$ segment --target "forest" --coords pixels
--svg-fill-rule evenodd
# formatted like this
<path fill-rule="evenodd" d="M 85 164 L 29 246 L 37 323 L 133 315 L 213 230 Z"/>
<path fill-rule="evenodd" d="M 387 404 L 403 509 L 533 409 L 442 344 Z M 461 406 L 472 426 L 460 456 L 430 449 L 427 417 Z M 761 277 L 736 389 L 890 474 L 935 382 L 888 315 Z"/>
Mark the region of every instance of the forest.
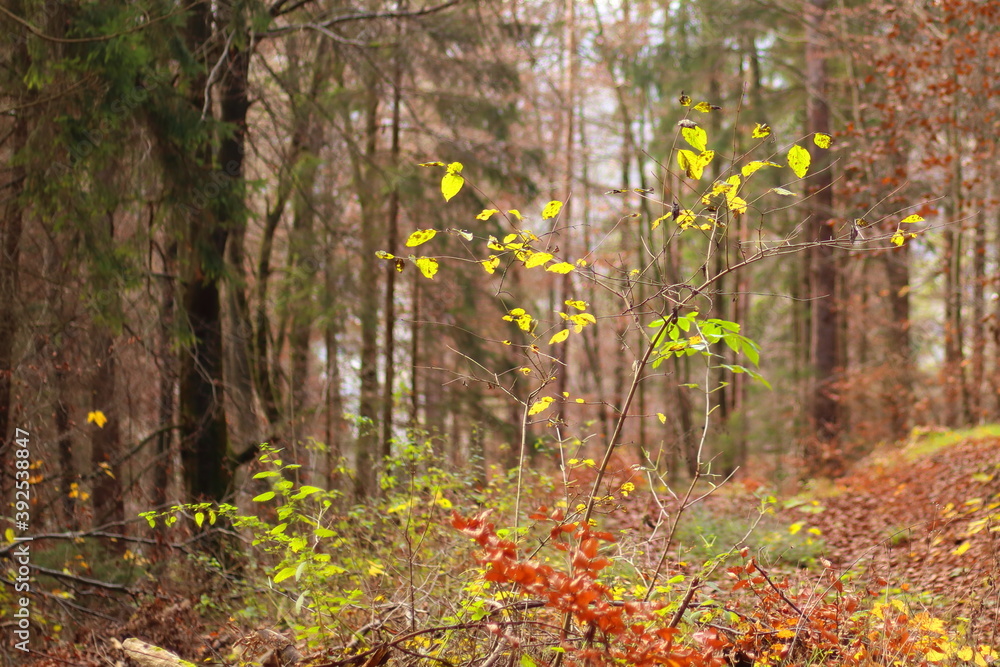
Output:
<path fill-rule="evenodd" d="M 448 667 L 907 665 L 989 665 L 1000 661 L 1000 41 L 1000 3 L 990 0 L 211 0 L 6 0 L 0 7 L 0 491 L 0 664 L 313 667 L 439 664 Z"/>

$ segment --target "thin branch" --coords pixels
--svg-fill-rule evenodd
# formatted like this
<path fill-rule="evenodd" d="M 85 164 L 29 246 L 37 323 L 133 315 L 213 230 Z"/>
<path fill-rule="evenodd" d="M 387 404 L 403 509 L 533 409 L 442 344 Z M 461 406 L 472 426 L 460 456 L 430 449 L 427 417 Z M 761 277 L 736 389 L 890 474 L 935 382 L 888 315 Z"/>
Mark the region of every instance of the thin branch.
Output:
<path fill-rule="evenodd" d="M 262 38 L 273 37 L 306 29 L 328 28 L 337 24 L 355 21 L 383 19 L 414 18 L 429 15 L 460 4 L 464 0 L 449 0 L 444 3 L 422 9 L 410 11 L 380 12 L 366 12 L 347 14 L 317 23 L 290 25 L 259 33 L 258 37 Z"/>

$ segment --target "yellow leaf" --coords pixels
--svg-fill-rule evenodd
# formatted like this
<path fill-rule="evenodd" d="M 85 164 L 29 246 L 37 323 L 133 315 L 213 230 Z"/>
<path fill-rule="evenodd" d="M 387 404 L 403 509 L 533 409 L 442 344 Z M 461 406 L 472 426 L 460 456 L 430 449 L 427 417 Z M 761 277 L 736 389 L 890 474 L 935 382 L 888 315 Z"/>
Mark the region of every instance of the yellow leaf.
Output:
<path fill-rule="evenodd" d="M 476 219 L 486 221 L 484 220 L 489 220 L 492 215 L 500 211 L 496 209 L 484 209 L 481 213 L 476 216 Z"/>
<path fill-rule="evenodd" d="M 413 232 L 408 238 L 405 244 L 408 247 L 416 247 L 434 238 L 437 232 L 433 229 L 428 229 L 424 230 L 418 230 Z"/>
<path fill-rule="evenodd" d="M 103 426 L 107 423 L 108 419 L 103 412 L 98 410 L 89 412 L 87 416 L 87 423 L 95 423 L 99 428 L 103 428 Z"/>
<path fill-rule="evenodd" d="M 966 540 L 958 547 L 952 551 L 952 555 L 961 555 L 965 553 L 971 546 L 971 541 Z"/>
<path fill-rule="evenodd" d="M 385 251 L 376 251 L 376 257 L 380 259 L 386 260 L 390 260 L 395 259 L 394 255 Z"/>
<path fill-rule="evenodd" d="M 925 219 L 919 215 L 913 214 L 901 220 L 901 223 L 905 223 L 908 224 L 912 223 L 921 222 Z"/>
<path fill-rule="evenodd" d="M 560 274 L 566 274 L 575 269 L 574 265 L 567 262 L 560 262 L 546 267 L 546 271 L 552 272 Z"/>
<path fill-rule="evenodd" d="M 492 275 L 499 264 L 500 261 L 498 257 L 494 255 L 490 255 L 488 259 L 480 262 L 488 274 Z"/>
<path fill-rule="evenodd" d="M 801 522 L 796 522 L 789 526 L 788 532 L 793 535 L 798 533 L 802 529 L 803 525 Z"/>
<path fill-rule="evenodd" d="M 672 214 L 668 213 L 652 221 L 651 225 L 651 229 L 653 230 L 657 229 L 660 224 L 671 216 Z"/>
<path fill-rule="evenodd" d="M 677 224 L 683 229 L 686 229 L 692 226 L 696 219 L 696 216 L 694 212 L 690 210 L 685 209 L 680 211 L 676 219 Z"/>
<path fill-rule="evenodd" d="M 429 279 L 433 279 L 438 270 L 439 263 L 435 258 L 422 257 L 414 260 L 415 264 L 424 276 Z"/>
<path fill-rule="evenodd" d="M 771 129 L 769 125 L 762 123 L 756 123 L 754 130 L 752 132 L 752 138 L 764 138 L 770 135 Z"/>
<path fill-rule="evenodd" d="M 965 646 L 956 651 L 956 656 L 963 661 L 971 661 L 973 658 L 973 651 L 971 647 Z"/>
<path fill-rule="evenodd" d="M 585 310 L 588 304 L 584 301 L 580 300 L 567 300 L 563 303 L 566 305 L 581 311 Z"/>
<path fill-rule="evenodd" d="M 665 414 L 657 412 L 656 415 L 661 424 L 665 424 L 667 419 Z"/>
<path fill-rule="evenodd" d="M 576 400 L 575 398 L 575 402 L 579 404 L 583 404 L 585 403 L 585 399 L 581 398 L 577 398 Z"/>
<path fill-rule="evenodd" d="M 714 151 L 704 151 L 700 154 L 696 155 L 692 152 L 682 148 L 678 153 L 678 162 L 682 169 L 684 169 L 688 177 L 697 180 L 701 178 L 705 167 L 714 159 Z"/>
<path fill-rule="evenodd" d="M 4 533 L 5 540 L 9 543 L 13 543 L 16 537 L 14 532 L 11 528 L 7 528 Z"/>
<path fill-rule="evenodd" d="M 562 201 L 552 200 L 544 208 L 542 214 L 542 219 L 550 219 L 556 217 L 559 213 L 563 205 Z"/>
<path fill-rule="evenodd" d="M 531 405 L 528 411 L 528 415 L 532 416 L 542 412 L 548 408 L 554 399 L 550 397 L 543 397 Z"/>
<path fill-rule="evenodd" d="M 707 134 L 703 128 L 699 127 L 684 127 L 681 132 L 683 137 L 690 145 L 700 152 L 705 151 L 707 147 Z"/>
<path fill-rule="evenodd" d="M 573 315 L 568 318 L 575 325 L 574 329 L 576 333 L 580 333 L 585 326 L 592 324 L 596 324 L 596 319 L 591 313 L 582 313 Z"/>
<path fill-rule="evenodd" d="M 892 236 L 890 240 L 896 246 L 902 246 L 905 240 L 904 236 L 898 229 Z"/>
<path fill-rule="evenodd" d="M 519 221 L 523 220 L 523 217 L 521 213 L 516 209 L 507 210 L 509 214 L 514 216 Z"/>
<path fill-rule="evenodd" d="M 373 560 L 368 560 L 369 564 L 368 573 L 369 576 L 380 576 L 385 573 L 384 568 L 380 562 Z"/>
<path fill-rule="evenodd" d="M 442 193 L 447 202 L 451 200 L 462 188 L 464 184 L 464 177 L 460 176 L 464 165 L 458 162 L 452 162 L 448 167 L 448 171 L 442 179 L 441 186 Z"/>
<path fill-rule="evenodd" d="M 830 135 L 822 133 L 815 133 L 813 139 L 815 145 L 823 149 L 827 149 L 831 146 L 832 139 Z"/>
<path fill-rule="evenodd" d="M 797 196 L 796 193 L 780 187 L 776 187 L 771 190 L 773 193 L 783 196 Z"/>
<path fill-rule="evenodd" d="M 781 639 L 786 639 L 791 638 L 795 636 L 795 631 L 787 628 L 781 630 L 777 632 L 776 636 Z"/>
<path fill-rule="evenodd" d="M 741 172 L 745 179 L 760 169 L 769 166 L 781 166 L 773 162 L 767 161 L 752 161 L 742 167 Z"/>
<path fill-rule="evenodd" d="M 560 343 L 566 340 L 570 333 L 569 329 L 563 329 L 552 336 L 549 341 L 549 344 L 555 344 Z"/>
<path fill-rule="evenodd" d="M 682 93 L 679 98 L 680 105 L 686 107 L 692 105 L 692 99 L 687 95 Z"/>
<path fill-rule="evenodd" d="M 430 162 L 420 163 L 416 166 L 425 167 L 446 166 L 445 163 L 439 161 Z"/>
<path fill-rule="evenodd" d="M 729 209 L 738 215 L 745 213 L 747 209 L 748 205 L 746 201 L 738 196 L 735 196 L 728 199 L 728 205 Z"/>
<path fill-rule="evenodd" d="M 529 257 L 525 263 L 526 268 L 534 268 L 543 265 L 554 257 L 553 255 L 545 252 L 535 252 Z"/>
<path fill-rule="evenodd" d="M 707 102 L 703 101 L 692 107 L 696 110 L 703 113 L 709 113 L 714 107 Z"/>
<path fill-rule="evenodd" d="M 811 163 L 811 157 L 806 149 L 796 144 L 791 147 L 787 155 L 788 164 L 798 178 L 803 178 L 808 172 L 809 167 Z"/>

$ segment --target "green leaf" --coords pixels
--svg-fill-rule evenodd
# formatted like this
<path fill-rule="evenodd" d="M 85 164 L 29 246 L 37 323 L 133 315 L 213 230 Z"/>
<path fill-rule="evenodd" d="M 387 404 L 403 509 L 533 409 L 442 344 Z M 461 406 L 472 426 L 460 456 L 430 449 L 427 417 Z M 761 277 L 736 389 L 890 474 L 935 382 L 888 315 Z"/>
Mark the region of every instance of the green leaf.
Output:
<path fill-rule="evenodd" d="M 261 479 L 271 477 L 279 476 L 279 472 L 271 470 L 272 471 L 263 471 L 258 473 L 253 476 L 253 479 Z"/>
<path fill-rule="evenodd" d="M 203 512 L 197 512 L 194 516 L 195 522 L 197 527 L 201 528 L 204 522 L 205 516 Z"/>
<path fill-rule="evenodd" d="M 285 567 L 278 572 L 274 577 L 273 580 L 275 584 L 279 583 L 294 576 L 296 572 L 296 568 L 292 567 Z"/>
<path fill-rule="evenodd" d="M 685 140 L 694 148 L 700 152 L 706 151 L 707 146 L 707 133 L 702 127 L 684 127 L 681 132 Z"/>
<path fill-rule="evenodd" d="M 267 502 L 275 497 L 275 493 L 273 491 L 269 491 L 261 494 L 257 496 L 252 499 L 253 502 Z"/>
<path fill-rule="evenodd" d="M 463 166 L 460 162 L 455 162 L 448 165 L 448 171 L 442 179 L 441 186 L 442 193 L 446 201 L 448 201 L 460 192 L 464 184 L 464 177 L 460 176 Z"/>
<path fill-rule="evenodd" d="M 522 654 L 520 661 L 520 667 L 537 667 L 536 662 L 527 654 Z"/>
<path fill-rule="evenodd" d="M 788 164 L 798 178 L 803 178 L 808 172 L 811 162 L 811 157 L 806 149 L 796 144 L 791 147 L 787 155 Z"/>

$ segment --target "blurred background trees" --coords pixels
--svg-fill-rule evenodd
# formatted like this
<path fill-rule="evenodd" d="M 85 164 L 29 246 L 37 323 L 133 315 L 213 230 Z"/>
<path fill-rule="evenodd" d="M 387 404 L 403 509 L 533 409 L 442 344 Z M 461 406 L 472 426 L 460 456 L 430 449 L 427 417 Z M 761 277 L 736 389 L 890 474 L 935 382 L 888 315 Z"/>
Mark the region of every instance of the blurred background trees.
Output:
<path fill-rule="evenodd" d="M 686 192 L 673 155 L 684 93 L 722 108 L 698 117 L 719 151 L 712 178 L 747 148 L 756 122 L 773 127 L 774 153 L 816 131 L 834 135 L 828 163 L 816 152 L 813 179 L 789 185 L 803 205 L 736 219 L 714 261 L 723 261 L 759 234 L 823 241 L 857 231 L 862 238 L 848 250 L 824 246 L 728 276 L 701 306 L 707 315 L 737 321 L 765 347 L 762 370 L 773 390 L 736 376 L 709 397 L 717 419 L 707 443 L 714 473 L 743 472 L 760 477 L 831 473 L 878 441 L 902 438 L 913 426 L 969 424 L 998 419 L 1000 366 L 997 152 L 999 87 L 990 66 L 1000 50 L 995 3 L 703 2 L 398 2 L 278 1 L 98 3 L 17 1 L 0 13 L 4 65 L 1 72 L 0 436 L 6 452 L 15 426 L 31 431 L 36 447 L 35 489 L 53 524 L 71 528 L 120 522 L 145 507 L 190 498 L 220 499 L 242 484 L 241 469 L 264 440 L 283 448 L 311 483 L 334 486 L 363 499 L 379 492 L 385 462 L 410 441 L 428 442 L 443 458 L 487 475 L 501 474 L 518 459 L 522 408 L 489 380 L 499 373 L 521 401 L 529 392 L 517 347 L 502 344 L 517 331 L 501 318 L 511 307 L 529 305 L 545 327 L 556 323 L 565 299 L 583 299 L 603 318 L 563 348 L 558 392 L 588 399 L 530 426 L 530 454 L 543 466 L 560 439 L 604 443 L 621 400 L 657 284 L 680 285 L 698 273 L 703 258 L 685 250 L 685 230 L 662 262 L 649 263 L 674 222 L 653 225 Z M 443 262 L 433 281 L 376 259 L 376 250 L 407 256 L 403 241 L 412 229 L 463 230 L 501 237 L 509 231 L 498 218 L 476 220 L 483 208 L 518 209 L 563 253 L 622 276 L 642 270 L 626 301 L 568 277 L 488 277 L 475 262 Z M 673 360 L 642 383 L 624 439 L 684 475 L 704 407 L 684 360 Z M 415 165 L 432 160 L 463 162 L 474 185 L 444 207 L 433 173 Z M 891 232 L 903 211 L 925 217 L 927 233 L 892 250 L 872 250 L 862 239 Z M 465 237 L 455 232 L 436 239 L 435 253 L 468 258 Z M 538 212 L 552 198 L 566 203 L 554 226 L 541 230 Z M 102 427 L 86 420 L 96 410 L 108 418 Z"/>

